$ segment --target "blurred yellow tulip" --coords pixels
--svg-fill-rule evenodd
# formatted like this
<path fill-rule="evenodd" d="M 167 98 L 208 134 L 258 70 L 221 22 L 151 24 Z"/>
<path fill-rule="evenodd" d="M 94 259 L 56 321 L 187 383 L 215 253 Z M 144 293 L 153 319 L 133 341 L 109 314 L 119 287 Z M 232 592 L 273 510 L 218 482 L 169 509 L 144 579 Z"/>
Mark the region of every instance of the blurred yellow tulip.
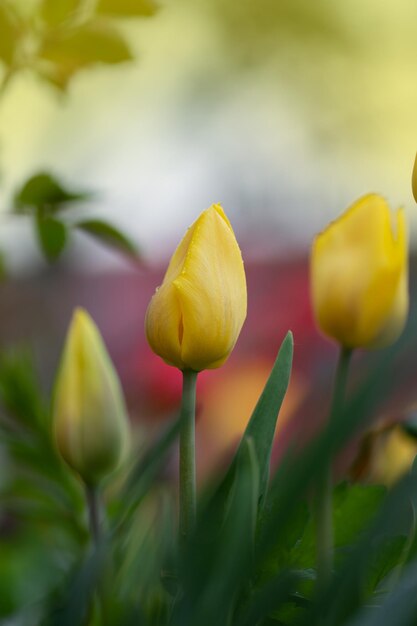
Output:
<path fill-rule="evenodd" d="M 401 423 L 380 426 L 367 433 L 363 440 L 362 445 L 351 471 L 352 477 L 356 480 L 382 484 L 391 486 L 410 470 L 417 455 L 417 439 L 406 431 Z"/>
<path fill-rule="evenodd" d="M 204 211 L 188 230 L 171 259 L 162 284 L 156 291 L 150 302 L 147 312 L 145 325 L 147 338 L 152 350 L 168 363 L 181 369 L 198 371 L 219 367 L 227 359 L 235 344 L 246 316 L 247 304 L 246 280 L 241 253 L 230 223 L 221 206 L 217 204 Z"/>
<path fill-rule="evenodd" d="M 117 467 L 125 451 L 128 437 L 128 422 L 120 383 L 98 329 L 87 312 L 81 309 L 76 309 L 67 336 L 55 389 L 53 408 L 53 420 L 55 437 L 58 449 L 65 461 L 79 474 L 86 484 L 93 486 Z"/>
<path fill-rule="evenodd" d="M 365 348 L 382 347 L 395 341 L 402 331 L 408 315 L 408 246 L 407 227 L 403 208 L 393 213 L 383 198 L 375 194 L 369 194 L 359 199 L 342 215 L 317 236 L 313 244 L 311 256 L 311 286 L 313 307 L 317 324 L 324 334 L 334 339 L 346 348 Z"/>

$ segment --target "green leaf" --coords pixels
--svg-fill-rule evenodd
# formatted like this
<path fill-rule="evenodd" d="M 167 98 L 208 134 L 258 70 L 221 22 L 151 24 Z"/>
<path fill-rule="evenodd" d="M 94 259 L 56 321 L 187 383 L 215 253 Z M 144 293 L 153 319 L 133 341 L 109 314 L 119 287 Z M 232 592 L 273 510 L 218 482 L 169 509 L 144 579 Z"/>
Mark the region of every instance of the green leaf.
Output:
<path fill-rule="evenodd" d="M 13 419 L 26 426 L 37 429 L 46 429 L 47 409 L 47 404 L 41 393 L 35 370 L 34 360 L 32 354 L 26 350 L 21 349 L 2 353 L 0 357 L 0 401 L 6 411 L 12 415 Z"/>
<path fill-rule="evenodd" d="M 47 260 L 51 262 L 57 260 L 63 251 L 67 241 L 67 230 L 65 225 L 58 220 L 50 216 L 38 217 L 36 220 L 36 225 L 39 242 L 42 250 Z"/>
<path fill-rule="evenodd" d="M 217 622 L 223 624 L 227 623 L 237 596 L 243 585 L 247 584 L 253 555 L 253 545 L 258 501 L 259 469 L 253 440 L 246 438 L 241 443 L 241 451 L 236 467 L 235 478 L 230 496 L 229 509 L 223 525 L 217 532 L 213 533 L 213 523 L 216 517 L 201 515 L 195 535 L 191 537 L 180 562 L 180 578 L 183 583 L 183 594 L 175 609 L 172 624 L 176 626 L 210 626 Z"/>
<path fill-rule="evenodd" d="M 82 3 L 82 0 L 42 0 L 41 4 L 39 8 L 41 18 L 50 26 L 54 27 L 72 18 L 79 8 Z"/>
<path fill-rule="evenodd" d="M 86 623 L 86 619 L 105 564 L 105 556 L 108 546 L 104 542 L 89 553 L 81 564 L 77 567 L 64 591 L 63 596 L 60 600 L 59 606 L 52 610 L 46 622 L 46 626 L 82 626 Z"/>
<path fill-rule="evenodd" d="M 89 235 L 95 238 L 106 245 L 137 259 L 139 258 L 139 252 L 135 243 L 122 232 L 104 220 L 96 219 L 86 219 L 75 224 L 75 227 L 85 232 Z"/>
<path fill-rule="evenodd" d="M 164 463 L 166 463 L 168 453 L 179 436 L 180 426 L 180 420 L 178 419 L 169 425 L 166 429 L 139 459 L 130 472 L 121 491 L 120 500 L 123 504 L 123 508 L 119 511 L 114 520 L 113 527 L 114 532 L 126 529 L 126 523 L 130 520 L 138 505 L 143 498 L 148 492 L 152 486 L 153 482 Z"/>
<path fill-rule="evenodd" d="M 245 440 L 248 438 L 252 439 L 259 465 L 259 510 L 263 506 L 269 478 L 270 464 L 270 459 L 278 415 L 288 387 L 291 373 L 293 353 L 293 338 L 292 333 L 288 332 L 282 343 L 276 360 L 264 389 L 260 397 L 245 431 L 244 435 L 232 462 L 215 496 L 215 506 L 219 509 L 220 519 L 224 513 L 224 508 L 227 504 L 230 491 L 234 481 L 236 469 L 241 455 Z"/>
<path fill-rule="evenodd" d="M 322 621 L 325 625 L 344 623 L 347 618 L 352 617 L 364 602 L 369 592 L 369 580 L 375 580 L 375 571 L 380 570 L 376 578 L 387 573 L 393 564 L 392 549 L 396 549 L 400 562 L 403 555 L 399 541 L 392 542 L 392 538 L 397 538 L 404 530 L 403 547 L 405 542 L 406 536 L 413 522 L 412 510 L 416 503 L 417 497 L 417 488 L 416 476 L 409 474 L 389 492 L 372 523 L 349 551 L 349 555 L 315 608 L 313 614 L 307 616 L 306 624 L 315 623 L 314 618 L 324 614 L 326 618 Z"/>
<path fill-rule="evenodd" d="M 42 58 L 60 66 L 67 72 L 72 72 L 85 67 L 101 63 L 108 64 L 116 64 L 127 61 L 133 58 L 128 45 L 120 33 L 105 22 L 97 21 L 85 25 L 77 29 L 64 33 L 60 38 L 46 40 L 39 53 Z"/>
<path fill-rule="evenodd" d="M 0 59 L 9 66 L 13 65 L 16 46 L 21 33 L 21 28 L 17 15 L 9 4 L 1 0 L 0 1 Z"/>
<path fill-rule="evenodd" d="M 343 483 L 333 491 L 333 514 L 334 544 L 337 550 L 336 557 L 340 559 L 343 555 L 346 547 L 355 542 L 376 514 L 386 494 L 386 490 L 383 486 L 351 484 Z M 310 517 L 302 537 L 295 545 L 289 557 L 289 562 L 292 566 L 303 567 L 314 567 L 316 558 L 316 536 L 314 520 Z"/>
<path fill-rule="evenodd" d="M 97 12 L 114 16 L 123 16 L 127 17 L 144 16 L 151 16 L 157 11 L 157 4 L 152 0 L 99 0 L 97 8 Z"/>
<path fill-rule="evenodd" d="M 44 213 L 47 212 L 54 212 L 71 203 L 84 201 L 91 197 L 91 193 L 70 190 L 63 186 L 62 183 L 49 173 L 41 172 L 30 177 L 16 194 L 14 200 L 14 208 L 18 212 L 28 208 L 42 209 Z"/>
<path fill-rule="evenodd" d="M 361 609 L 358 615 L 347 623 L 347 626 L 411 626 L 417 623 L 417 599 L 416 588 L 417 564 L 413 563 L 406 571 L 397 587 L 388 595 L 383 603 L 378 608 L 370 608 L 368 605 Z"/>
<path fill-rule="evenodd" d="M 407 538 L 404 536 L 396 536 L 394 537 L 388 537 L 381 546 L 370 566 L 367 583 L 367 591 L 369 594 L 377 590 L 380 584 L 384 589 L 386 584 L 390 585 L 390 575 L 397 571 L 401 567 L 405 549 L 407 545 Z"/>
<path fill-rule="evenodd" d="M 289 384 L 292 369 L 293 351 L 293 333 L 288 332 L 282 343 L 276 360 L 268 380 L 255 408 L 244 434 L 244 438 L 252 438 L 259 465 L 259 494 L 260 502 L 264 500 L 269 478 L 271 453 L 278 416 Z M 237 461 L 241 453 L 241 445 L 236 454 Z"/>

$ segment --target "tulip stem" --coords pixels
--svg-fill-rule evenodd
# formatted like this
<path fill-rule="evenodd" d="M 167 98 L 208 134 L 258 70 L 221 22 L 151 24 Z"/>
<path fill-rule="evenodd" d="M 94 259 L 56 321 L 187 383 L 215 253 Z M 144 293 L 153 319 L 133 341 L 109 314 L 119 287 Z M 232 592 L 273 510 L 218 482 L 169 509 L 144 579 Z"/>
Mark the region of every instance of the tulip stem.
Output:
<path fill-rule="evenodd" d="M 179 531 L 181 544 L 184 544 L 194 529 L 196 517 L 196 473 L 195 450 L 195 412 L 197 372 L 190 370 L 183 370 L 183 385 L 181 409 L 179 476 Z"/>
<path fill-rule="evenodd" d="M 317 582 L 319 590 L 325 588 L 331 577 L 333 566 L 334 539 L 333 534 L 333 515 L 332 498 L 333 484 L 331 466 L 330 461 L 328 465 L 324 470 L 319 481 L 316 497 L 316 531 L 317 553 Z M 353 350 L 342 347 L 340 353 L 334 381 L 333 394 L 329 418 L 329 423 L 337 420 L 342 409 L 345 397 L 349 366 Z"/>
<path fill-rule="evenodd" d="M 95 546 L 99 545 L 101 534 L 100 521 L 100 505 L 99 492 L 97 487 L 90 485 L 86 484 L 86 497 L 90 529 L 92 540 Z"/>

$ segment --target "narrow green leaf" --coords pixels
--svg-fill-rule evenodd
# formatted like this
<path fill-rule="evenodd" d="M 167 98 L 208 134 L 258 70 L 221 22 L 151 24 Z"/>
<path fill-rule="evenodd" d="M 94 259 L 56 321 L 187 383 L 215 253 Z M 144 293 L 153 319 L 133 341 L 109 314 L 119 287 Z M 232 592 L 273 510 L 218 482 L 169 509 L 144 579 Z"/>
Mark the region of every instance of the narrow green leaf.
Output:
<path fill-rule="evenodd" d="M 226 623 L 244 586 L 249 582 L 250 565 L 253 557 L 253 544 L 258 498 L 259 470 L 254 443 L 250 438 L 245 438 L 242 443 L 239 458 L 237 462 L 234 482 L 230 497 L 229 510 L 222 527 L 213 533 L 213 524 L 217 522 L 210 512 L 205 516 L 200 517 L 195 536 L 191 537 L 180 563 L 180 579 L 183 583 L 183 595 L 175 610 L 172 624 L 176 626 L 212 626 L 213 622 Z"/>
<path fill-rule="evenodd" d="M 293 333 L 288 332 L 281 346 L 270 376 L 260 397 L 245 431 L 244 437 L 253 439 L 256 455 L 259 462 L 260 473 L 259 494 L 260 500 L 264 500 L 269 478 L 271 453 L 278 416 L 289 384 L 292 369 L 293 351 Z M 241 445 L 235 457 L 239 458 L 241 451 Z"/>
<path fill-rule="evenodd" d="M 137 259 L 139 258 L 139 252 L 135 243 L 123 233 L 115 227 L 103 220 L 97 219 L 89 219 L 78 222 L 74 226 L 90 235 L 106 245 Z"/>
<path fill-rule="evenodd" d="M 44 172 L 39 172 L 28 179 L 16 194 L 14 200 L 14 208 L 16 212 L 20 212 L 28 208 L 42 209 L 44 213 L 55 212 L 70 203 L 78 202 L 86 200 L 91 197 L 91 193 L 69 190 L 50 173 Z"/>
<path fill-rule="evenodd" d="M 152 0 L 99 0 L 97 8 L 97 12 L 114 16 L 133 17 L 138 16 L 151 16 L 157 11 L 157 4 Z"/>
<path fill-rule="evenodd" d="M 140 458 L 135 464 L 130 472 L 122 489 L 119 500 L 124 506 L 117 512 L 113 521 L 113 532 L 126 531 L 126 525 L 130 521 L 140 502 L 150 489 L 157 474 L 161 469 L 167 458 L 168 453 L 179 435 L 180 425 L 180 421 L 178 419 L 170 424 L 167 428 Z"/>
<path fill-rule="evenodd" d="M 98 548 L 91 551 L 73 574 L 71 579 L 64 592 L 59 604 L 50 614 L 46 622 L 46 626 L 84 626 L 88 613 L 90 607 L 105 563 L 106 544 L 101 544 Z"/>
<path fill-rule="evenodd" d="M 40 246 L 47 260 L 51 262 L 57 260 L 63 251 L 67 241 L 67 230 L 64 224 L 51 216 L 47 216 L 45 217 L 41 217 L 36 220 L 36 225 Z"/>
<path fill-rule="evenodd" d="M 264 389 L 260 397 L 245 431 L 244 435 L 233 460 L 215 496 L 214 506 L 218 508 L 221 520 L 227 505 L 228 498 L 234 479 L 237 465 L 241 456 L 244 443 L 247 438 L 252 439 L 259 465 L 259 509 L 263 506 L 269 478 L 270 464 L 270 459 L 278 415 L 288 387 L 291 373 L 293 353 L 293 338 L 292 333 L 288 332 L 282 343 L 276 360 Z"/>

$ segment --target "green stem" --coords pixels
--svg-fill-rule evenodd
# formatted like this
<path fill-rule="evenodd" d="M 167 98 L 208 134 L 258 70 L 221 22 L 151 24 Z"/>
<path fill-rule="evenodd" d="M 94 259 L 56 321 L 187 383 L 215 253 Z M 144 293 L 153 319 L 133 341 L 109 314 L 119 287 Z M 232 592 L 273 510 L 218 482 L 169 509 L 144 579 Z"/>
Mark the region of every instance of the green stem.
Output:
<path fill-rule="evenodd" d="M 98 488 L 90 485 L 86 485 L 86 497 L 89 521 L 90 530 L 92 539 L 95 546 L 99 544 L 101 537 L 100 503 L 99 494 Z"/>
<path fill-rule="evenodd" d="M 322 589 L 326 586 L 330 579 L 333 567 L 333 542 L 332 495 L 333 485 L 331 467 L 330 461 L 319 481 L 316 497 L 316 530 L 317 552 L 317 580 L 318 588 Z M 335 378 L 332 401 L 329 419 L 332 422 L 338 418 L 344 402 L 349 366 L 352 354 L 352 350 L 347 348 L 342 348 L 340 352 Z"/>
<path fill-rule="evenodd" d="M 183 371 L 183 385 L 181 409 L 179 479 L 179 530 L 181 543 L 185 543 L 187 539 L 194 529 L 196 516 L 196 476 L 195 453 L 195 409 L 197 372 L 190 370 Z"/>

